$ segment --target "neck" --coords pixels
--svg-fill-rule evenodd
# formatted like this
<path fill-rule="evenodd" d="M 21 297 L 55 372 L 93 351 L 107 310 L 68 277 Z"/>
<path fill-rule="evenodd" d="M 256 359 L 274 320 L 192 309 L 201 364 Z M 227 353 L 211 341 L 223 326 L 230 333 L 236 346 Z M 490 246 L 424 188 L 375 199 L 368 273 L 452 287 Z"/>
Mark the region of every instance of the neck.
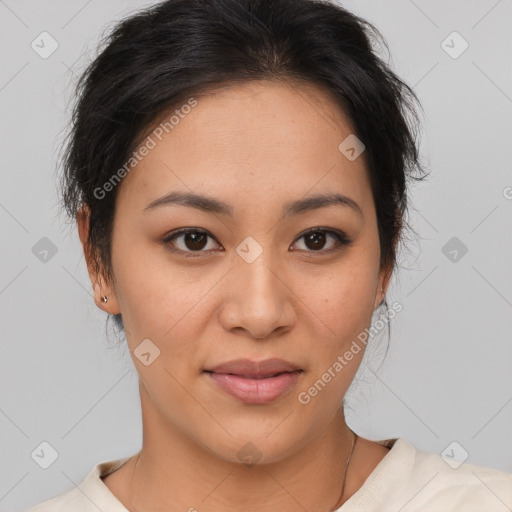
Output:
<path fill-rule="evenodd" d="M 125 483 L 110 489 L 131 512 L 153 511 L 198 510 L 206 508 L 216 512 L 243 510 L 253 512 L 281 509 L 293 512 L 305 511 L 330 512 L 340 507 L 350 496 L 343 492 L 346 466 L 351 453 L 354 436 L 346 424 L 342 408 L 337 411 L 332 420 L 322 432 L 308 444 L 273 463 L 248 465 L 223 459 L 192 440 L 176 427 L 143 406 L 143 427 L 144 437 L 142 450 L 119 470 L 108 477 L 112 481 L 117 472 Z M 349 481 L 351 472 L 347 472 L 346 490 L 353 487 Z"/>

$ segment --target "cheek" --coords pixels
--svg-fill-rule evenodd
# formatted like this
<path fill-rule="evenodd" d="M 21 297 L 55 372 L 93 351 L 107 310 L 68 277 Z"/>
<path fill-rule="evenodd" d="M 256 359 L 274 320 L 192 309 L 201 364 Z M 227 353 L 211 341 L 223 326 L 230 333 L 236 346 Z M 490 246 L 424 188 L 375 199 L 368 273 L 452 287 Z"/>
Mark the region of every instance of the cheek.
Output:
<path fill-rule="evenodd" d="M 326 421 L 322 414 L 335 410 L 353 379 L 361 362 L 366 348 L 367 334 L 372 318 L 376 274 L 374 270 L 373 259 L 354 254 L 354 257 L 321 276 L 318 272 L 314 279 L 306 279 L 302 281 L 303 291 L 301 299 L 301 314 L 310 319 L 308 328 L 313 334 L 314 350 L 309 351 L 308 356 L 311 367 L 310 375 L 301 388 L 302 394 L 298 397 L 301 404 L 306 404 L 304 409 L 310 412 L 314 411 L 314 416 Z"/>
<path fill-rule="evenodd" d="M 162 340 L 165 335 L 172 338 L 175 331 L 183 327 L 184 322 L 180 322 L 199 300 L 206 286 L 194 277 L 194 273 L 173 264 L 163 248 L 142 243 L 129 243 L 127 238 L 120 237 L 113 243 L 112 260 L 116 278 L 116 293 L 126 329 L 131 333 L 132 343 L 136 343 L 146 338 Z"/>
<path fill-rule="evenodd" d="M 332 339 L 333 334 L 339 340 L 344 340 L 355 332 L 365 328 L 370 321 L 373 311 L 374 297 L 376 282 L 378 278 L 378 255 L 372 256 L 370 251 L 364 250 L 354 250 L 351 254 L 327 271 L 323 269 L 316 269 L 314 273 L 301 278 L 301 300 L 306 305 L 305 312 L 309 310 L 327 337 Z"/>

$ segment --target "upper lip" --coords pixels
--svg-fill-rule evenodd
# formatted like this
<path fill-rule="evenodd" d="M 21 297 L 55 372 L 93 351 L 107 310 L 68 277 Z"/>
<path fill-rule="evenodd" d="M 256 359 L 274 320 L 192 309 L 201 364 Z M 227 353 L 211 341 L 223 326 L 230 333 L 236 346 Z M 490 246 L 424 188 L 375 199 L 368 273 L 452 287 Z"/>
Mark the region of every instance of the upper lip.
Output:
<path fill-rule="evenodd" d="M 256 377 L 269 376 L 285 372 L 292 372 L 300 369 L 297 365 L 281 359 L 274 358 L 258 361 L 254 361 L 247 359 L 239 359 L 226 362 L 205 370 L 209 372 L 231 374 L 245 376 L 254 376 Z"/>

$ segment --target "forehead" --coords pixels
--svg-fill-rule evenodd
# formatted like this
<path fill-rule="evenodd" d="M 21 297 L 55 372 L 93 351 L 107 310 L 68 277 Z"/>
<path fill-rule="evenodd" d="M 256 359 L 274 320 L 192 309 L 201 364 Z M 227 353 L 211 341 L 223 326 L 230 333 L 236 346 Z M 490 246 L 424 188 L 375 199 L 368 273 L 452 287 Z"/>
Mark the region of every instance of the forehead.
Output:
<path fill-rule="evenodd" d="M 297 198 L 309 192 L 319 192 L 332 189 L 350 196 L 362 203 L 370 189 L 363 157 L 350 162 L 337 147 L 353 132 L 353 128 L 336 103 L 322 90 L 313 85 L 294 85 L 277 82 L 262 81 L 229 87 L 194 98 L 194 102 L 184 103 L 162 117 L 142 143 L 141 148 L 151 138 L 152 147 L 125 178 L 118 196 L 129 196 L 131 204 L 145 205 L 164 193 L 176 189 L 192 192 L 206 192 L 232 199 L 232 203 L 251 195 L 255 197 L 265 193 L 267 198 L 276 197 L 277 191 L 286 191 L 290 197 Z"/>

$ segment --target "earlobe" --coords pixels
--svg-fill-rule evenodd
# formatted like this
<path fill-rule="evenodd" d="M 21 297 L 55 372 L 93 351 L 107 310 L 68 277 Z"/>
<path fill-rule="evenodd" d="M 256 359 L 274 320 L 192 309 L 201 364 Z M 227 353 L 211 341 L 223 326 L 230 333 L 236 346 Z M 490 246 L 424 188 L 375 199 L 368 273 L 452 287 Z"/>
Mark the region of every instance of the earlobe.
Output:
<path fill-rule="evenodd" d="M 112 291 L 110 287 L 105 285 L 103 286 L 97 281 L 93 284 L 94 294 L 94 300 L 97 306 L 104 311 L 111 314 L 116 314 L 121 313 L 119 309 L 116 295 Z"/>

